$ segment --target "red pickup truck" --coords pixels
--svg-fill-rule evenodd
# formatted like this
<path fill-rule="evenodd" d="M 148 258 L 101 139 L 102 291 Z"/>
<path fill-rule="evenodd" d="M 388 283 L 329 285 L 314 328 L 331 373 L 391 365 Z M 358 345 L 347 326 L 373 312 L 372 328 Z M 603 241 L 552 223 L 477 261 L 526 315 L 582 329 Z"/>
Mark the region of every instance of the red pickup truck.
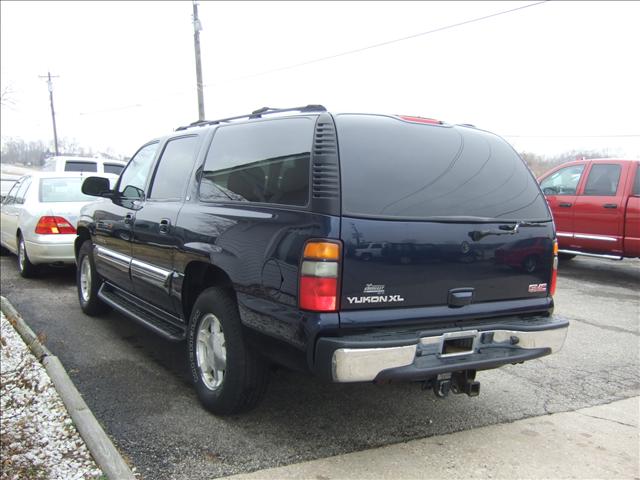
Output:
<path fill-rule="evenodd" d="M 561 257 L 570 258 L 576 255 L 596 256 L 614 259 L 621 259 L 625 257 L 640 257 L 640 160 L 594 159 L 590 160 L 579 160 L 563 164 L 551 170 L 540 177 L 539 181 L 553 214 Z"/>

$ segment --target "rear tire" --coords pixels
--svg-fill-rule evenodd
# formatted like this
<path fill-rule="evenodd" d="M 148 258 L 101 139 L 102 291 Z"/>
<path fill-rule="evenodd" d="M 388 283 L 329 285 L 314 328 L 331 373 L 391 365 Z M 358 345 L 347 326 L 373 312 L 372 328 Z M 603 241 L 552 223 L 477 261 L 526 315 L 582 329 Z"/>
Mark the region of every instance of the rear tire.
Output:
<path fill-rule="evenodd" d="M 217 415 L 226 415 L 247 411 L 257 406 L 265 394 L 269 376 L 269 363 L 248 347 L 244 338 L 237 305 L 232 295 L 224 289 L 212 287 L 203 291 L 198 297 L 193 307 L 187 336 L 189 364 L 192 377 L 199 400 L 206 409 Z"/>
<path fill-rule="evenodd" d="M 96 270 L 93 255 L 93 246 L 91 240 L 86 240 L 82 245 L 78 254 L 76 275 L 78 296 L 80 305 L 84 313 L 90 316 L 96 316 L 108 312 L 111 308 L 101 301 L 98 296 L 98 291 L 103 282 Z"/>
<path fill-rule="evenodd" d="M 18 268 L 20 275 L 24 278 L 32 278 L 36 276 L 37 272 L 37 267 L 29 260 L 25 242 L 21 234 L 19 232 L 18 237 L 18 255 L 17 259 Z"/>

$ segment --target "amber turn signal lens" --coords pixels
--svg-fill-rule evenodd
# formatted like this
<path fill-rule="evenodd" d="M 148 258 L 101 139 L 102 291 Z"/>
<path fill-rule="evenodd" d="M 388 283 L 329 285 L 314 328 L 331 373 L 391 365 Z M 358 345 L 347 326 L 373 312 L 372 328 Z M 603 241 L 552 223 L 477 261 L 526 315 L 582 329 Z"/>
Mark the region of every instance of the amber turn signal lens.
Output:
<path fill-rule="evenodd" d="M 340 248 L 338 244 L 326 242 L 310 242 L 306 244 L 304 251 L 304 257 L 307 258 L 330 260 L 339 260 Z"/>

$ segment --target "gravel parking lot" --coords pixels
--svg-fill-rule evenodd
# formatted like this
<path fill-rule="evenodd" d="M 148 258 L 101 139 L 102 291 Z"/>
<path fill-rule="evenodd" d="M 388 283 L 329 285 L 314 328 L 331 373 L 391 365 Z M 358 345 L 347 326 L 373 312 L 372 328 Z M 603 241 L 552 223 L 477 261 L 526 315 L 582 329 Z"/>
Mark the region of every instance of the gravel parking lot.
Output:
<path fill-rule="evenodd" d="M 417 385 L 337 385 L 322 383 L 303 375 L 281 370 L 275 373 L 264 403 L 257 410 L 242 416 L 218 418 L 201 409 L 189 382 L 184 345 L 167 342 L 115 313 L 96 319 L 83 315 L 77 302 L 74 270 L 48 268 L 39 279 L 25 280 L 18 275 L 13 256 L 1 257 L 1 290 L 35 331 L 45 333 L 47 347 L 60 358 L 90 408 L 123 453 L 130 459 L 145 479 L 191 479 L 208 478 L 293 463 L 413 439 L 506 422 L 527 417 L 597 405 L 640 394 L 640 364 L 638 344 L 640 316 L 640 260 L 616 262 L 581 257 L 561 264 L 555 312 L 572 320 L 566 345 L 560 353 L 520 365 L 477 374 L 482 386 L 480 397 L 453 396 L 440 401 Z"/>

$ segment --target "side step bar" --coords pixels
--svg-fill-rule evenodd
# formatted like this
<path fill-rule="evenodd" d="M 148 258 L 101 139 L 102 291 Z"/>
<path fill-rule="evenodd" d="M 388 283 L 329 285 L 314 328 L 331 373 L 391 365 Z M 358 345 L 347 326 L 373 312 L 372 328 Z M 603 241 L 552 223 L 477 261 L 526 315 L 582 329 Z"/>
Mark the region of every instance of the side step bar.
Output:
<path fill-rule="evenodd" d="M 113 285 L 107 283 L 103 283 L 98 292 L 98 297 L 105 303 L 124 315 L 134 320 L 163 337 L 172 341 L 183 341 L 186 337 L 186 325 L 182 324 L 178 318 L 160 310 L 156 307 L 133 296 Z"/>
<path fill-rule="evenodd" d="M 588 253 L 579 251 L 571 250 L 566 250 L 562 249 L 557 252 L 562 253 L 573 255 L 586 256 L 590 257 L 603 258 L 613 260 L 621 260 L 624 258 L 621 256 L 610 255 L 604 254 L 600 254 Z"/>

